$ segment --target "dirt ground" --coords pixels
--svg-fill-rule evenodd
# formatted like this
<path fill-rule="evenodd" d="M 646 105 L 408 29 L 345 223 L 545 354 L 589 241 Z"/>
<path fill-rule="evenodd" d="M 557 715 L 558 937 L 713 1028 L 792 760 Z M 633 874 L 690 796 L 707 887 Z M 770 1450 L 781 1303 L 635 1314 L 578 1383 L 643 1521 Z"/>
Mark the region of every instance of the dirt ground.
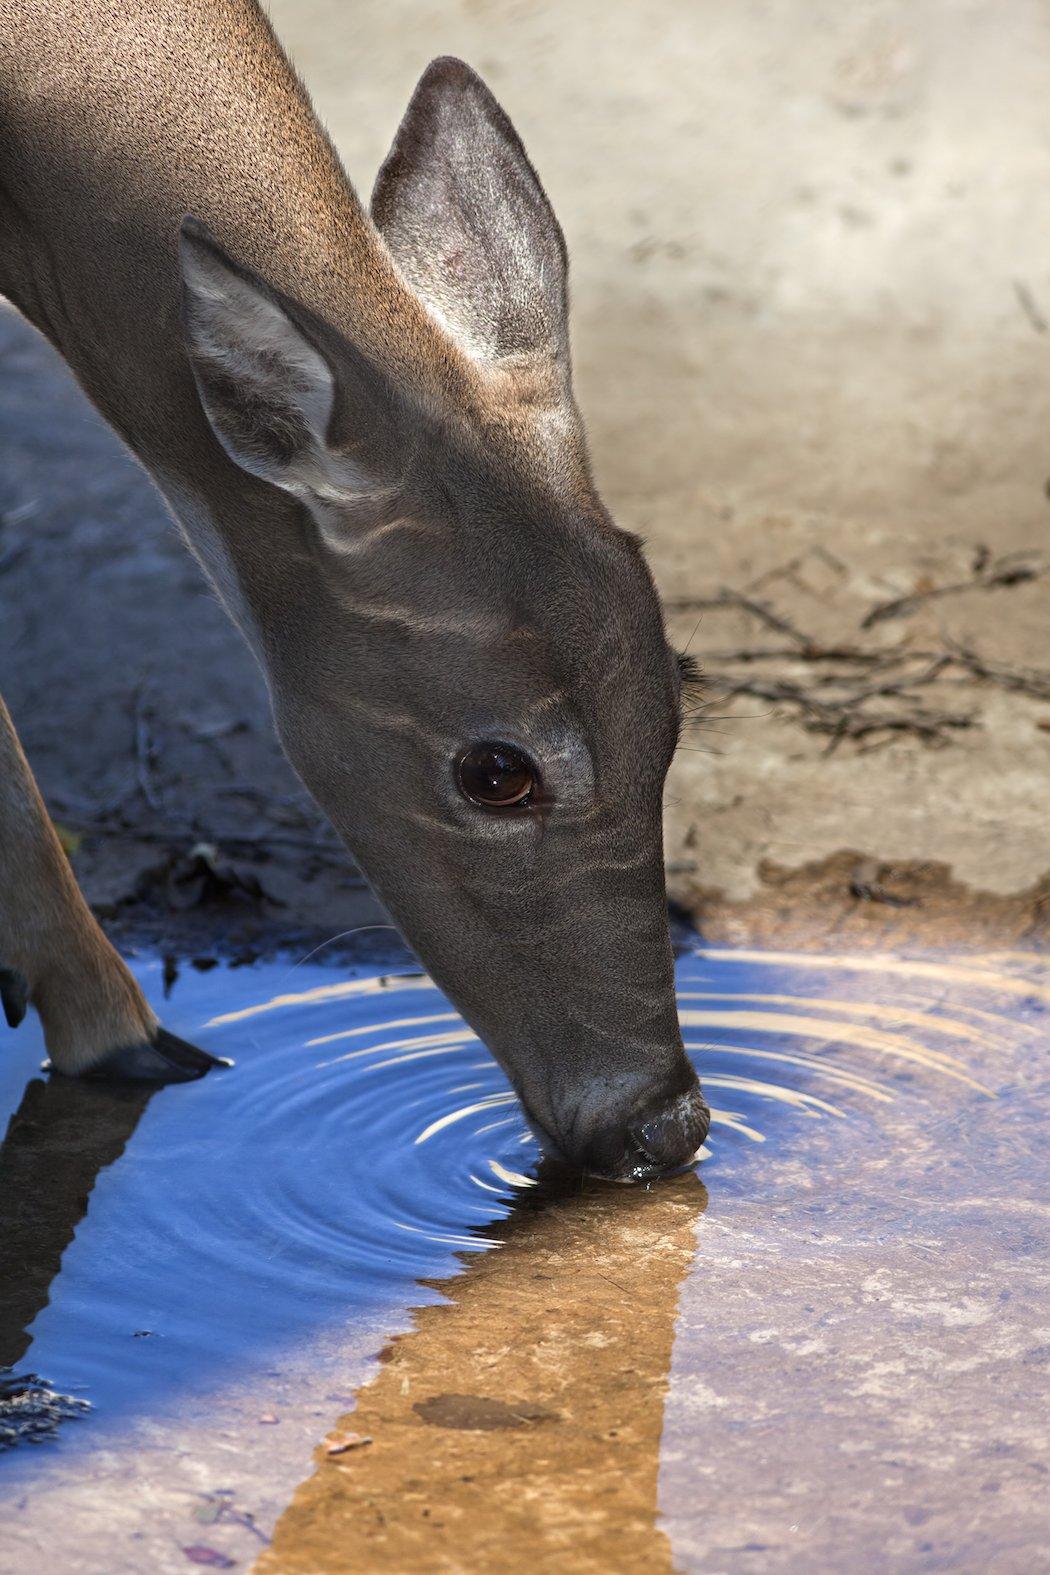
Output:
<path fill-rule="evenodd" d="M 433 54 L 461 53 L 486 76 L 519 127 L 563 221 L 573 259 L 576 377 L 604 493 L 621 523 L 645 534 L 674 635 L 707 670 L 711 708 L 687 738 L 668 789 L 671 892 L 714 935 L 847 931 L 853 944 L 898 933 L 1044 946 L 1050 931 L 1050 177 L 1050 12 L 1035 0 L 875 0 L 842 8 L 825 0 L 744 0 L 731 7 L 677 0 L 430 5 L 414 0 L 277 0 L 269 9 L 360 189 L 366 193 L 415 81 Z M 0 313 L 0 682 L 89 895 L 117 932 L 146 925 L 177 948 L 207 907 L 235 948 L 275 932 L 334 933 L 381 917 L 282 762 L 270 732 L 262 683 L 138 471 L 92 414 L 48 349 L 11 313 Z"/>

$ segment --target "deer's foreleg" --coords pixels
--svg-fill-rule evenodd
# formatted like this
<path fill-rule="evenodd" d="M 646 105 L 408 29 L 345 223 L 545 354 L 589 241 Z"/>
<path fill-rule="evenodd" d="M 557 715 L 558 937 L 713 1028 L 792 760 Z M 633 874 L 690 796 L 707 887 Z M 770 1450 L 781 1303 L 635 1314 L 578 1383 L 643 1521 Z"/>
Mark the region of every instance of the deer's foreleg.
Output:
<path fill-rule="evenodd" d="M 200 1077 L 215 1059 L 164 1031 L 127 967 L 103 934 L 80 891 L 47 812 L 7 710 L 0 697 L 0 1003 L 9 1024 L 15 1026 L 31 1004 L 39 1014 L 53 1068 L 66 1075 L 131 1077 L 155 1081 L 182 1081 Z"/>

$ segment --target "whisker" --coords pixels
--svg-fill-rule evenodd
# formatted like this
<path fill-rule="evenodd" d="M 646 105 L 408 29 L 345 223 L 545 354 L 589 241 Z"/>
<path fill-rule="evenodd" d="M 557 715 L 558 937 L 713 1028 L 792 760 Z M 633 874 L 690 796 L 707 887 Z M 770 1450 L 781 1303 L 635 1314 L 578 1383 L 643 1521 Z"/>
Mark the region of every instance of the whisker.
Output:
<path fill-rule="evenodd" d="M 697 620 L 689 639 L 682 653 L 683 657 L 688 655 L 690 648 L 703 621 L 704 614 L 702 612 Z"/>
<path fill-rule="evenodd" d="M 395 926 L 385 923 L 375 923 L 356 927 L 329 937 L 295 962 L 278 983 L 282 985 L 295 969 L 304 964 L 334 942 L 367 931 L 385 929 L 392 930 L 397 933 Z"/>
<path fill-rule="evenodd" d="M 750 713 L 738 713 L 708 714 L 701 708 L 696 712 L 685 719 L 687 725 L 698 725 L 711 721 L 737 721 L 762 719 L 776 714 L 774 707 L 764 712 Z"/>

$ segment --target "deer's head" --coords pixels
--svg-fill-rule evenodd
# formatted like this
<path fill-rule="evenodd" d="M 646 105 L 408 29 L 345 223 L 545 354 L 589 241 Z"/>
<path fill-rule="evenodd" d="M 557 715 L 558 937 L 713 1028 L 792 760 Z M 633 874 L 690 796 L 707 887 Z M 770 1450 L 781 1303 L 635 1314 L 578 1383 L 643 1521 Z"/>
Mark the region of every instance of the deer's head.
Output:
<path fill-rule="evenodd" d="M 255 618 L 281 736 L 289 756 L 431 973 L 502 1064 L 545 1141 L 583 1169 L 610 1176 L 645 1176 L 685 1164 L 703 1140 L 709 1117 L 679 1035 L 665 903 L 661 823 L 663 781 L 679 735 L 681 672 L 638 541 L 613 525 L 594 491 L 570 384 L 564 239 L 512 126 L 479 79 L 458 61 L 432 64 L 416 92 L 372 197 L 377 261 L 352 259 L 372 293 L 366 333 L 341 318 L 338 328 L 236 264 L 194 223 L 183 227 L 184 324 L 203 409 L 223 449 L 244 472 L 296 499 L 302 544 L 296 574 Z"/>

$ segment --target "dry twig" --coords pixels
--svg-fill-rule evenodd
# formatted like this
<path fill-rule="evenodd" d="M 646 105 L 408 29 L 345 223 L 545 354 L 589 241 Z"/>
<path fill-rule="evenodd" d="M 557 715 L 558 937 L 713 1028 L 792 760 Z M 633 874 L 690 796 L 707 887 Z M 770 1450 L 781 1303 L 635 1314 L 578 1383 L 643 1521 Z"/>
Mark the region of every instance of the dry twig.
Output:
<path fill-rule="evenodd" d="M 979 589 L 983 590 L 1011 587 L 1034 580 L 1050 572 L 1050 566 L 1012 561 L 1016 554 L 989 563 L 978 557 L 970 579 L 918 591 L 877 604 L 871 608 L 862 621 L 860 627 L 868 629 L 885 620 L 908 615 L 922 605 L 933 600 Z"/>
<path fill-rule="evenodd" d="M 766 604 L 725 588 L 714 598 L 670 602 L 671 608 L 736 607 L 791 643 L 743 646 L 704 653 L 705 681 L 722 702 L 743 695 L 794 708 L 805 730 L 828 736 L 830 751 L 844 740 L 861 741 L 879 735 L 883 741 L 905 733 L 932 743 L 944 743 L 951 732 L 980 725 L 977 712 L 942 708 L 924 702 L 919 692 L 957 672 L 960 684 L 972 679 L 1041 700 L 1050 700 L 1050 671 L 1015 666 L 987 659 L 967 646 L 947 641 L 942 649 L 900 647 L 887 651 L 853 643 L 823 644 Z M 875 606 L 862 622 L 864 628 L 911 610 L 921 601 L 959 591 L 1021 584 L 1049 572 L 1050 568 L 1003 558 L 992 563 L 985 549 L 975 555 L 972 579 Z M 766 677 L 760 670 L 769 663 L 783 664 L 788 671 Z M 708 718 L 701 708 L 693 719 L 701 726 Z M 730 671 L 712 672 L 714 665 L 726 665 Z"/>

